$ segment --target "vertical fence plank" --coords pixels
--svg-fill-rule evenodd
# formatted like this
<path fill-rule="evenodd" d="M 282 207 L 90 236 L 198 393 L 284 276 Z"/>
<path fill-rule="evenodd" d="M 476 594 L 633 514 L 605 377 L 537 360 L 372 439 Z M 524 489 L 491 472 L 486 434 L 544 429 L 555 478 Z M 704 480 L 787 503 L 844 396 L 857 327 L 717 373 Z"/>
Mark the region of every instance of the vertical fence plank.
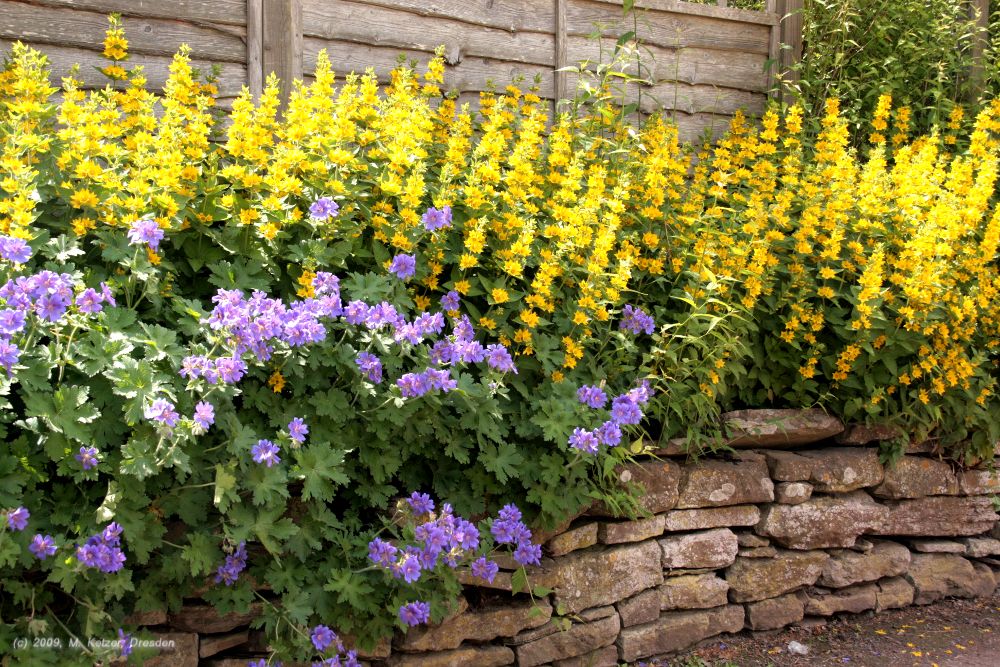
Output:
<path fill-rule="evenodd" d="M 970 75 L 971 87 L 970 96 L 974 101 L 982 91 L 985 78 L 985 69 L 983 61 L 984 52 L 988 42 L 989 14 L 990 0 L 970 0 L 970 12 L 976 23 L 977 32 L 972 44 L 972 53 L 973 63 Z"/>
<path fill-rule="evenodd" d="M 293 81 L 303 77 L 303 40 L 301 7 L 300 0 L 263 0 L 262 27 L 262 71 L 265 78 L 273 72 L 279 77 L 282 103 L 286 103 L 292 88 Z"/>
<path fill-rule="evenodd" d="M 803 0 L 777 0 L 777 10 L 780 16 L 780 39 L 781 45 L 779 74 L 782 81 L 782 98 L 788 100 L 794 98 L 794 85 L 798 80 L 798 73 L 793 69 L 793 65 L 801 59 L 803 48 Z"/>
<path fill-rule="evenodd" d="M 567 65 L 567 0 L 555 0 L 554 42 L 555 48 L 555 57 L 554 64 L 556 71 Z M 558 113 L 559 101 L 567 98 L 567 72 L 554 71 L 554 108 Z"/>
<path fill-rule="evenodd" d="M 770 35 L 770 40 L 768 50 L 768 92 L 770 97 L 780 100 L 781 96 L 781 90 L 778 84 L 779 62 L 781 54 L 781 26 L 780 21 L 771 26 Z M 779 0 L 767 0 L 765 7 L 765 12 L 771 14 L 777 14 Z"/>
<path fill-rule="evenodd" d="M 262 0 L 247 0 L 247 85 L 255 99 L 260 97 L 263 87 L 263 64 L 262 60 L 263 46 L 263 11 Z"/>

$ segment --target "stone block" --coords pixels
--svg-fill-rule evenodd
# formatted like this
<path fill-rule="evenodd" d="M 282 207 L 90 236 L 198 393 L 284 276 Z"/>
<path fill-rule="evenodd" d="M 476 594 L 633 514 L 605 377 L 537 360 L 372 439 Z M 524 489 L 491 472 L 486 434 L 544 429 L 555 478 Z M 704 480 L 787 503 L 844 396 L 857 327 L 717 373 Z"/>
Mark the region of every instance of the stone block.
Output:
<path fill-rule="evenodd" d="M 859 613 L 876 607 L 877 585 L 869 583 L 856 585 L 836 590 L 814 589 L 809 591 L 805 612 L 810 615 L 829 616 L 842 612 Z"/>
<path fill-rule="evenodd" d="M 969 538 L 960 538 L 959 541 L 964 548 L 965 555 L 970 557 L 979 558 L 994 556 L 1000 556 L 1000 540 L 990 537 L 971 537 Z"/>
<path fill-rule="evenodd" d="M 778 629 L 802 621 L 804 616 L 805 598 L 803 592 L 796 592 L 769 599 L 746 604 L 748 628 L 756 631 Z"/>
<path fill-rule="evenodd" d="M 228 649 L 245 644 L 249 641 L 249 630 L 243 630 L 236 632 L 218 635 L 201 635 L 199 645 L 199 657 L 204 658 L 209 657 Z"/>
<path fill-rule="evenodd" d="M 722 527 L 753 526 L 759 522 L 761 514 L 759 509 L 754 505 L 738 505 L 727 507 L 675 510 L 669 512 L 664 515 L 664 532 L 675 532 L 699 530 Z"/>
<path fill-rule="evenodd" d="M 567 630 L 554 633 L 535 641 L 518 645 L 515 650 L 519 667 L 532 667 L 563 659 L 571 658 L 591 652 L 614 643 L 621 627 L 617 613 L 613 613 L 608 617 L 588 623 L 574 623 Z"/>
<path fill-rule="evenodd" d="M 483 642 L 500 637 L 512 637 L 521 631 L 545 625 L 551 616 L 552 607 L 544 598 L 536 603 L 529 600 L 467 609 L 435 626 L 421 626 L 408 630 L 399 647 L 404 651 L 439 651 L 458 648 L 464 641 Z"/>
<path fill-rule="evenodd" d="M 764 510 L 762 519 L 756 529 L 759 534 L 766 535 L 784 546 L 799 549 L 805 549 L 852 546 L 858 536 L 881 526 L 887 514 L 886 509 L 874 501 L 864 491 L 855 491 L 850 493 L 812 498 L 804 503 L 793 505 L 773 504 Z"/>
<path fill-rule="evenodd" d="M 793 505 L 803 503 L 811 498 L 813 490 L 813 485 L 807 482 L 780 482 L 775 485 L 775 499 L 776 503 Z"/>
<path fill-rule="evenodd" d="M 685 568 L 721 568 L 730 565 L 736 557 L 738 546 L 736 535 L 726 527 L 706 531 L 677 535 L 661 538 L 658 542 L 662 550 L 662 565 L 664 569 Z"/>
<path fill-rule="evenodd" d="M 915 551 L 923 553 L 951 553 L 964 554 L 966 550 L 965 545 L 957 541 L 952 540 L 934 539 L 915 539 L 910 541 L 911 548 Z"/>
<path fill-rule="evenodd" d="M 739 557 L 750 558 L 774 558 L 777 554 L 777 549 L 773 547 L 767 546 L 769 547 L 743 548 L 740 549 L 737 554 Z"/>
<path fill-rule="evenodd" d="M 760 453 L 764 456 L 771 477 L 776 481 L 793 482 L 806 482 L 810 480 L 813 464 L 812 460 L 797 453 L 771 450 L 765 450 Z"/>
<path fill-rule="evenodd" d="M 889 511 L 885 519 L 877 529 L 869 532 L 874 534 L 924 537 L 933 536 L 968 536 L 981 534 L 989 530 L 998 519 L 989 498 L 984 496 L 935 496 L 918 499 L 893 501 L 884 501 Z"/>
<path fill-rule="evenodd" d="M 962 494 L 967 495 L 977 495 L 1000 494 L 1000 473 L 995 471 L 983 470 L 967 470 L 959 473 L 958 476 L 959 487 Z"/>
<path fill-rule="evenodd" d="M 996 576 L 991 568 L 987 565 L 983 563 L 973 561 L 972 565 L 976 575 L 974 584 L 975 592 L 975 597 L 989 597 L 993 595 L 997 585 L 997 581 Z"/>
<path fill-rule="evenodd" d="M 262 613 L 262 604 L 256 603 L 251 605 L 247 612 L 230 612 L 222 615 L 209 605 L 186 605 L 177 612 L 168 615 L 168 623 L 172 627 L 180 631 L 210 634 L 228 632 L 242 626 L 247 626 Z"/>
<path fill-rule="evenodd" d="M 894 499 L 909 499 L 937 495 L 956 495 L 959 491 L 959 483 L 950 465 L 943 461 L 917 456 L 904 456 L 894 465 L 886 468 L 884 480 L 871 491 L 875 497 Z"/>
<path fill-rule="evenodd" d="M 616 604 L 622 626 L 627 627 L 648 623 L 654 621 L 659 617 L 661 609 L 661 596 L 659 587 L 645 591 L 621 601 Z"/>
<path fill-rule="evenodd" d="M 821 441 L 841 433 L 844 429 L 843 422 L 819 409 L 762 409 L 742 410 L 725 413 L 721 416 L 725 424 L 730 447 L 768 447 L 775 448 L 792 447 Z"/>
<path fill-rule="evenodd" d="M 750 602 L 774 598 L 803 586 L 813 585 L 822 573 L 829 555 L 822 551 L 789 551 L 781 550 L 774 559 L 753 559 L 739 558 L 727 569 L 725 577 L 730 587 L 729 597 L 732 602 Z"/>
<path fill-rule="evenodd" d="M 773 483 L 768 475 L 766 463 L 761 456 L 746 452 L 741 454 L 740 460 L 732 462 L 720 461 L 704 461 L 684 466 L 681 471 L 677 509 L 686 509 L 772 502 L 774 497 Z"/>
<path fill-rule="evenodd" d="M 514 652 L 509 647 L 494 645 L 475 646 L 469 645 L 452 650 L 418 654 L 396 654 L 391 657 L 388 662 L 389 667 L 462 667 L 466 665 L 474 665 L 478 667 L 501 667 L 514 664 L 515 660 Z"/>
<path fill-rule="evenodd" d="M 659 594 L 659 605 L 662 610 L 714 608 L 726 604 L 729 586 L 727 582 L 713 574 L 689 575 L 669 578 L 658 588 Z"/>
<path fill-rule="evenodd" d="M 630 663 L 641 658 L 672 653 L 690 647 L 702 640 L 724 632 L 738 632 L 744 626 L 745 614 L 741 605 L 728 605 L 708 610 L 677 612 L 665 612 L 655 622 L 623 629 L 617 640 L 620 660 Z"/>
<path fill-rule="evenodd" d="M 652 517 L 632 521 L 608 523 L 601 523 L 598 530 L 598 540 L 604 544 L 616 544 L 638 542 L 661 535 L 664 528 L 664 515 L 656 515 Z"/>
<path fill-rule="evenodd" d="M 877 449 L 834 447 L 824 449 L 799 452 L 802 456 L 811 460 L 812 464 L 809 480 L 813 485 L 815 491 L 826 493 L 844 493 L 879 484 L 883 480 L 884 472 L 883 467 L 879 461 Z"/>
<path fill-rule="evenodd" d="M 737 537 L 738 545 L 742 548 L 753 548 L 768 547 L 771 541 L 766 538 L 757 535 L 751 532 L 738 532 Z"/>
<path fill-rule="evenodd" d="M 597 544 L 598 538 L 598 522 L 589 522 L 569 529 L 562 533 L 551 538 L 544 546 L 547 553 L 553 557 L 561 556 L 576 550 L 582 549 Z"/>
<path fill-rule="evenodd" d="M 853 424 L 847 426 L 843 432 L 834 437 L 834 443 L 849 446 L 860 446 L 875 442 L 893 440 L 903 435 L 901 430 L 894 426 L 883 424 L 866 425 L 860 424 Z"/>
<path fill-rule="evenodd" d="M 152 667 L 198 667 L 199 661 L 199 635 L 193 632 L 155 632 L 152 639 L 159 642 L 156 655 L 147 660 L 142 664 Z"/>
<path fill-rule="evenodd" d="M 553 661 L 553 667 L 615 667 L 619 664 L 618 659 L 618 650 L 616 646 L 610 645 L 576 657 Z"/>
<path fill-rule="evenodd" d="M 639 504 L 648 514 L 657 514 L 675 508 L 678 498 L 678 487 L 681 467 L 672 461 L 654 460 L 624 464 L 617 469 L 618 480 L 622 486 L 635 485 L 640 487 Z M 602 505 L 598 505 L 590 510 L 588 514 L 599 516 L 616 516 L 611 509 Z"/>
<path fill-rule="evenodd" d="M 974 597 L 980 589 L 979 576 L 970 562 L 961 556 L 950 554 L 919 554 L 914 554 L 906 578 L 915 587 L 914 604 L 927 604 L 949 596 L 962 597 Z"/>
<path fill-rule="evenodd" d="M 902 576 L 883 579 L 877 582 L 876 603 L 876 611 L 882 611 L 888 609 L 902 608 L 913 604 L 914 594 L 914 587 Z"/>
<path fill-rule="evenodd" d="M 847 550 L 834 550 L 830 552 L 831 558 L 826 562 L 823 572 L 817 582 L 821 586 L 833 588 L 843 588 L 854 584 L 879 580 L 885 577 L 893 577 L 905 574 L 909 568 L 911 557 L 910 551 L 904 546 L 898 543 L 880 540 L 875 542 L 873 547 L 870 551 L 863 553 Z"/>

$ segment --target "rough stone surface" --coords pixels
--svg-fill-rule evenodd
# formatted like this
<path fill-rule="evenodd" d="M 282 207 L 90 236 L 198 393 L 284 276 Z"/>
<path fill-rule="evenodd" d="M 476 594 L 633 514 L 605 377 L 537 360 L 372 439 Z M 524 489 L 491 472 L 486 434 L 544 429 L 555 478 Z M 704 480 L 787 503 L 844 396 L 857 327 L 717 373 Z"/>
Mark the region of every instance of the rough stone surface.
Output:
<path fill-rule="evenodd" d="M 580 656 L 559 660 L 553 661 L 553 667 L 617 667 L 618 663 L 618 651 L 616 646 L 610 645 L 590 652 Z"/>
<path fill-rule="evenodd" d="M 892 577 L 905 574 L 909 567 L 911 558 L 910 551 L 903 545 L 894 542 L 877 540 L 872 549 L 865 554 L 849 550 L 835 550 L 830 553 L 831 557 L 827 562 L 821 575 L 817 582 L 821 587 L 841 588 L 863 582 L 875 581 L 884 577 Z"/>
<path fill-rule="evenodd" d="M 957 541 L 951 540 L 929 539 L 915 539 L 910 541 L 911 548 L 915 551 L 923 553 L 951 553 L 964 554 L 966 549 L 965 545 Z"/>
<path fill-rule="evenodd" d="M 813 464 L 812 460 L 797 453 L 771 450 L 764 450 L 760 452 L 765 458 L 771 477 L 776 481 L 796 482 L 801 481 L 809 481 L 811 475 Z"/>
<path fill-rule="evenodd" d="M 665 612 L 653 623 L 623 629 L 617 641 L 622 661 L 631 662 L 641 658 L 675 652 L 691 646 L 704 639 L 723 632 L 737 632 L 743 628 L 745 617 L 744 609 L 738 605 L 729 605 L 708 610 L 680 612 Z"/>
<path fill-rule="evenodd" d="M 548 554 L 554 557 L 562 556 L 573 551 L 595 545 L 598 540 L 598 524 L 594 522 L 589 522 L 570 529 L 550 539 L 545 545 L 545 549 Z"/>
<path fill-rule="evenodd" d="M 127 626 L 150 626 L 166 624 L 168 619 L 166 610 L 153 610 L 151 611 L 136 611 L 123 619 L 123 624 Z"/>
<path fill-rule="evenodd" d="M 961 556 L 950 554 L 914 554 L 906 578 L 915 587 L 914 604 L 927 604 L 947 596 L 966 597 L 974 597 L 979 589 L 977 574 L 971 563 Z"/>
<path fill-rule="evenodd" d="M 160 641 L 164 644 L 157 655 L 148 660 L 143 664 L 152 667 L 197 667 L 199 663 L 199 635 L 192 632 L 155 632 L 153 638 Z"/>
<path fill-rule="evenodd" d="M 740 547 L 747 548 L 753 548 L 766 547 L 770 545 L 770 541 L 766 538 L 757 535 L 751 532 L 737 532 L 737 540 Z"/>
<path fill-rule="evenodd" d="M 800 621 L 804 618 L 805 597 L 800 591 L 757 602 L 751 602 L 746 605 L 748 627 L 753 630 L 774 630 Z"/>
<path fill-rule="evenodd" d="M 672 461 L 653 460 L 622 465 L 618 470 L 618 478 L 622 486 L 637 485 L 642 489 L 639 495 L 639 504 L 650 514 L 662 513 L 675 507 L 678 499 L 678 489 L 681 467 Z M 615 516 L 614 512 L 601 504 L 590 510 L 589 514 L 600 516 Z"/>
<path fill-rule="evenodd" d="M 512 572 L 498 571 L 492 582 L 486 580 L 475 576 L 468 568 L 464 568 L 455 570 L 456 577 L 459 582 L 466 586 L 495 589 L 509 592 L 513 590 Z"/>
<path fill-rule="evenodd" d="M 721 568 L 732 564 L 736 557 L 738 546 L 736 535 L 726 527 L 706 531 L 672 536 L 663 538 L 658 541 L 662 551 L 662 565 L 664 569 L 685 568 Z"/>
<path fill-rule="evenodd" d="M 252 604 L 250 610 L 245 613 L 232 612 L 220 615 L 211 605 L 191 605 L 185 606 L 177 613 L 168 615 L 168 623 L 172 628 L 183 631 L 209 634 L 228 632 L 242 626 L 246 626 L 262 612 L 262 604 Z"/>
<path fill-rule="evenodd" d="M 950 465 L 944 462 L 924 457 L 912 456 L 903 456 L 895 465 L 886 467 L 884 481 L 871 491 L 877 497 L 895 499 L 918 498 L 935 495 L 956 495 L 959 491 L 959 483 Z"/>
<path fill-rule="evenodd" d="M 533 642 L 522 644 L 515 648 L 517 660 L 519 667 L 532 667 L 562 659 L 571 658 L 613 644 L 621 628 L 619 617 L 615 612 L 610 616 L 590 623 L 574 623 L 568 630 L 552 634 Z"/>
<path fill-rule="evenodd" d="M 677 509 L 686 509 L 772 502 L 774 498 L 773 484 L 768 475 L 766 463 L 761 456 L 743 452 L 741 460 L 733 462 L 717 461 L 706 461 L 684 466 L 681 471 Z"/>
<path fill-rule="evenodd" d="M 812 484 L 805 482 L 779 482 L 775 487 L 775 500 L 777 503 L 793 505 L 807 501 L 812 496 L 813 488 Z"/>
<path fill-rule="evenodd" d="M 891 440 L 901 436 L 902 432 L 894 426 L 883 424 L 867 425 L 855 424 L 846 426 L 844 431 L 834 437 L 834 442 L 841 445 L 854 446 L 865 445 L 872 442 Z"/>
<path fill-rule="evenodd" d="M 889 509 L 888 515 L 878 528 L 870 532 L 883 535 L 918 536 L 958 536 L 975 535 L 988 531 L 998 517 L 989 498 L 984 496 L 959 497 L 955 496 L 936 496 L 919 499 L 894 501 L 888 501 L 884 503 Z"/>
<path fill-rule="evenodd" d="M 914 587 L 903 577 L 893 577 L 877 581 L 876 604 L 876 611 L 906 607 L 913 604 L 914 594 Z"/>
<path fill-rule="evenodd" d="M 972 557 L 980 558 L 1000 555 L 1000 540 L 990 537 L 973 537 L 971 538 L 963 538 L 958 541 L 964 546 L 964 551 L 965 555 Z"/>
<path fill-rule="evenodd" d="M 972 565 L 976 574 L 975 583 L 975 597 L 990 597 L 994 592 L 997 585 L 997 579 L 992 569 L 986 564 L 973 561 Z"/>
<path fill-rule="evenodd" d="M 730 439 L 727 444 L 732 447 L 750 446 L 765 447 L 792 447 L 824 440 L 840 433 L 844 430 L 844 426 L 840 420 L 818 409 L 758 409 L 729 412 L 722 415 Z"/>
<path fill-rule="evenodd" d="M 436 626 L 414 628 L 407 633 L 401 643 L 400 648 L 405 651 L 438 651 L 458 648 L 465 640 L 478 641 L 488 641 L 498 637 L 511 637 L 526 629 L 535 628 L 546 624 L 551 616 L 552 608 L 546 600 L 539 600 L 537 605 L 529 601 L 508 603 L 501 606 L 491 606 L 469 609 L 458 614 Z M 533 610 L 537 607 L 541 612 Z"/>
<path fill-rule="evenodd" d="M 532 574 L 530 578 L 533 584 L 554 589 L 557 603 L 565 605 L 569 614 L 593 607 L 610 604 L 662 583 L 663 573 L 660 558 L 660 546 L 654 541 L 605 549 L 574 552 L 552 562 L 549 567 Z"/>
<path fill-rule="evenodd" d="M 664 610 L 683 609 L 697 609 L 717 607 L 726 604 L 729 586 L 726 581 L 712 574 L 690 575 L 669 578 L 658 588 L 660 608 Z"/>
<path fill-rule="evenodd" d="M 842 612 L 859 613 L 876 607 L 877 586 L 873 584 L 861 584 L 833 591 L 816 589 L 809 592 L 805 612 L 810 615 L 829 616 Z"/>
<path fill-rule="evenodd" d="M 737 554 L 738 556 L 748 558 L 771 558 L 777 555 L 777 550 L 773 547 L 767 546 L 769 547 L 758 547 L 754 548 L 740 549 Z"/>
<path fill-rule="evenodd" d="M 662 534 L 664 527 L 664 515 L 656 515 L 649 518 L 632 521 L 599 524 L 598 538 L 601 543 L 608 544 L 616 544 L 642 541 Z"/>
<path fill-rule="evenodd" d="M 201 635 L 199 645 L 199 656 L 203 658 L 212 656 L 225 650 L 247 643 L 249 640 L 249 634 L 248 629 L 236 632 L 219 635 Z"/>
<path fill-rule="evenodd" d="M 648 623 L 656 620 L 659 616 L 661 608 L 661 596 L 658 588 L 653 588 L 645 591 L 617 603 L 616 607 L 623 627 L 628 627 Z"/>
<path fill-rule="evenodd" d="M 1000 494 L 1000 474 L 986 470 L 967 470 L 959 473 L 958 480 L 961 493 L 967 495 L 977 495 Z"/>
<path fill-rule="evenodd" d="M 729 596 L 732 602 L 750 602 L 773 598 L 803 586 L 813 585 L 821 574 L 830 555 L 822 551 L 779 551 L 774 559 L 753 559 L 737 558 L 733 565 L 728 568 L 725 575 L 730 587 Z"/>
<path fill-rule="evenodd" d="M 842 447 L 800 452 L 802 456 L 813 461 L 809 479 L 813 484 L 815 491 L 827 493 L 844 493 L 881 483 L 884 475 L 883 467 L 879 461 L 876 449 Z"/>
<path fill-rule="evenodd" d="M 381 637 L 371 649 L 363 649 L 358 646 L 358 639 L 356 635 L 345 633 L 340 633 L 340 638 L 344 643 L 346 648 L 356 650 L 359 658 L 363 660 L 374 659 L 383 659 L 388 658 L 391 653 L 391 638 L 387 637 Z M 462 609 L 467 608 L 463 605 Z"/>
<path fill-rule="evenodd" d="M 802 549 L 852 546 L 859 535 L 879 527 L 888 512 L 861 490 L 850 493 L 812 498 L 808 501 L 797 505 L 771 505 L 764 512 L 763 518 L 757 527 L 757 532 L 770 537 L 775 541 L 787 547 Z"/>
<path fill-rule="evenodd" d="M 757 506 L 753 505 L 739 505 L 727 507 L 677 510 L 664 514 L 664 532 L 688 531 L 722 527 L 753 526 L 759 522 L 761 514 Z"/>
<path fill-rule="evenodd" d="M 467 665 L 475 665 L 479 667 L 500 667 L 513 664 L 515 660 L 514 652 L 506 646 L 488 645 L 486 646 L 470 646 L 462 647 L 452 650 L 421 654 L 395 654 L 388 661 L 389 667 L 457 667 Z"/>

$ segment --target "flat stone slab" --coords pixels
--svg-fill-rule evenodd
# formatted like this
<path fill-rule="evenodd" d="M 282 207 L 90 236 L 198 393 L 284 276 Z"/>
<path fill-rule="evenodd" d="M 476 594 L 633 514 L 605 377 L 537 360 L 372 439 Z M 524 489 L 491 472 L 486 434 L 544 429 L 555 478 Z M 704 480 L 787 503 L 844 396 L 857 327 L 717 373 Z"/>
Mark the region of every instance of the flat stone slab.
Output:
<path fill-rule="evenodd" d="M 660 539 L 658 542 L 662 550 L 662 565 L 664 569 L 687 568 L 708 568 L 715 569 L 728 566 L 735 560 L 738 549 L 738 542 L 735 534 L 727 528 L 720 528 L 707 531 L 674 535 Z"/>
<path fill-rule="evenodd" d="M 614 643 L 621 628 L 620 619 L 612 607 L 610 616 L 587 623 L 573 623 L 568 630 L 555 633 L 534 641 L 518 645 L 515 650 L 519 667 L 533 667 L 559 660 L 579 656 Z"/>
<path fill-rule="evenodd" d="M 705 574 L 701 575 L 689 575 L 669 578 L 657 589 L 659 593 L 659 605 L 662 610 L 687 609 L 700 609 L 717 607 L 726 604 L 729 587 L 728 583 L 714 574 Z"/>
<path fill-rule="evenodd" d="M 671 461 L 652 460 L 625 464 L 616 469 L 619 484 L 626 488 L 631 485 L 637 486 L 642 490 L 639 494 L 639 505 L 650 514 L 657 514 L 675 508 L 678 498 L 678 486 L 681 468 L 678 464 Z M 591 508 L 587 513 L 594 516 L 617 516 L 611 508 L 598 504 Z"/>
<path fill-rule="evenodd" d="M 752 602 L 777 597 L 801 587 L 813 585 L 822 573 L 829 556 L 826 552 L 817 550 L 809 551 L 791 551 L 779 550 L 776 556 L 770 559 L 755 559 L 737 558 L 733 565 L 726 570 L 725 577 L 730 586 L 729 597 L 732 602 Z"/>
<path fill-rule="evenodd" d="M 541 599 L 535 603 L 530 600 L 511 602 L 507 604 L 468 609 L 434 626 L 420 626 L 408 630 L 399 647 L 405 651 L 438 651 L 458 648 L 464 641 L 484 642 L 500 637 L 511 637 L 524 630 L 538 627 L 547 624 L 553 610 L 547 600 Z"/>
<path fill-rule="evenodd" d="M 568 529 L 564 532 L 551 538 L 544 546 L 547 553 L 554 557 L 561 556 L 576 550 L 585 548 L 597 544 L 598 538 L 598 522 L 590 522 Z"/>
<path fill-rule="evenodd" d="M 598 540 L 604 544 L 617 544 L 643 541 L 647 539 L 661 535 L 664 529 L 664 515 L 656 515 L 649 518 L 632 521 L 608 523 L 601 523 L 598 529 Z"/>
<path fill-rule="evenodd" d="M 623 629 L 617 640 L 621 660 L 629 663 L 642 658 L 676 652 L 689 647 L 704 639 L 725 632 L 738 632 L 744 627 L 745 613 L 741 605 L 728 605 L 713 609 L 696 611 L 676 612 L 665 612 L 655 622 Z"/>
<path fill-rule="evenodd" d="M 782 504 L 787 504 L 791 505 L 803 503 L 811 498 L 814 486 L 807 482 L 780 482 L 775 485 L 775 502 Z"/>
<path fill-rule="evenodd" d="M 988 531 L 999 518 L 989 498 L 984 496 L 961 497 L 957 496 L 934 496 L 919 499 L 892 501 L 888 500 L 883 503 L 889 509 L 888 514 L 877 529 L 869 531 L 873 534 L 921 537 L 940 536 L 968 536 L 977 535 Z"/>
<path fill-rule="evenodd" d="M 936 495 L 955 495 L 959 493 L 959 483 L 951 466 L 946 462 L 924 457 L 904 455 L 893 465 L 886 468 L 884 480 L 870 492 L 875 496 L 881 498 L 898 499 L 919 498 Z"/>
<path fill-rule="evenodd" d="M 887 577 L 899 576 L 907 573 L 911 560 L 910 551 L 904 546 L 894 541 L 875 541 L 873 548 L 866 552 L 858 552 L 850 550 L 830 550 L 831 558 L 827 562 L 817 584 L 821 586 L 833 588 L 842 588 L 855 584 L 874 581 Z"/>
<path fill-rule="evenodd" d="M 915 587 L 914 604 L 928 604 L 948 596 L 961 597 L 975 597 L 980 588 L 979 577 L 971 562 L 960 556 L 951 554 L 914 554 L 906 578 Z"/>
<path fill-rule="evenodd" d="M 754 526 L 759 522 L 761 514 L 759 508 L 754 505 L 736 505 L 724 507 L 680 510 L 672 510 L 664 515 L 664 532 L 690 531 L 721 527 Z"/>
<path fill-rule="evenodd" d="M 868 583 L 831 591 L 822 591 L 816 590 L 808 592 L 808 601 L 805 608 L 805 613 L 809 615 L 828 616 L 843 612 L 858 613 L 875 608 L 876 604 L 877 585 Z"/>
<path fill-rule="evenodd" d="M 763 503 L 771 502 L 774 498 L 773 483 L 768 474 L 767 466 L 764 457 L 747 452 L 740 454 L 740 460 L 731 462 L 723 461 L 704 461 L 684 466 L 681 471 L 677 509 L 687 509 Z"/>
<path fill-rule="evenodd" d="M 913 604 L 915 588 L 902 576 L 883 579 L 877 582 L 876 605 L 876 612 L 888 609 L 902 608 Z"/>
<path fill-rule="evenodd" d="M 767 536 L 784 546 L 797 549 L 807 549 L 852 546 L 858 536 L 881 526 L 889 511 L 874 501 L 863 490 L 844 494 L 816 497 L 797 505 L 771 505 L 765 510 L 756 530 L 759 534 Z"/>
<path fill-rule="evenodd" d="M 501 667 L 514 664 L 515 660 L 514 652 L 506 646 L 488 645 L 484 646 L 467 646 L 452 650 L 419 654 L 395 654 L 388 661 L 389 667 L 454 667 L 460 665 L 475 665 L 479 667 Z"/>
<path fill-rule="evenodd" d="M 757 602 L 751 602 L 746 605 L 748 627 L 757 631 L 778 629 L 803 620 L 806 597 L 801 591 Z"/>
<path fill-rule="evenodd" d="M 729 437 L 728 446 L 735 448 L 741 447 L 789 448 L 821 441 L 835 436 L 844 430 L 844 425 L 839 419 L 819 409 L 766 409 L 742 410 L 725 413 L 722 416 Z"/>
<path fill-rule="evenodd" d="M 964 554 L 966 549 L 965 545 L 957 541 L 952 540 L 932 539 L 915 539 L 910 541 L 910 546 L 914 551 L 922 553 L 947 553 Z"/>

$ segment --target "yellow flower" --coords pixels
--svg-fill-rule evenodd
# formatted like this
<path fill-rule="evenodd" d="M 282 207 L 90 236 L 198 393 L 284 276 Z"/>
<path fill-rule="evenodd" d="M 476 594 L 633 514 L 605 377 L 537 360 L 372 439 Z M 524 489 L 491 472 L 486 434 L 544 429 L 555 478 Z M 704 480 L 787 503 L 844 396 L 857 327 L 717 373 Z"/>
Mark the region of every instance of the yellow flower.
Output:
<path fill-rule="evenodd" d="M 285 385 L 285 379 L 279 370 L 275 370 L 269 378 L 267 383 L 274 393 L 280 393 L 283 389 Z"/>
<path fill-rule="evenodd" d="M 495 303 L 504 303 L 509 300 L 509 294 L 505 289 L 501 288 L 495 288 L 491 290 L 491 297 Z"/>

